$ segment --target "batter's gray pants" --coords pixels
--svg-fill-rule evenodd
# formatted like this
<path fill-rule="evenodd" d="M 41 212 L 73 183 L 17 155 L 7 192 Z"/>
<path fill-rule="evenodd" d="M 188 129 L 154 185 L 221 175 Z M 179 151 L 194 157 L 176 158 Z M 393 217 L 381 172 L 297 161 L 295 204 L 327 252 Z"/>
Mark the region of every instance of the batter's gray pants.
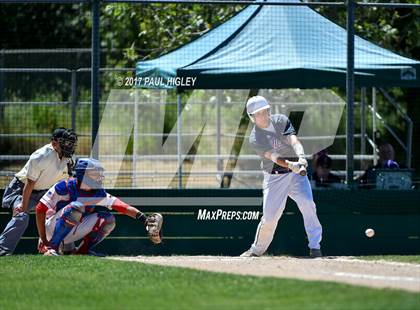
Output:
<path fill-rule="evenodd" d="M 263 192 L 263 215 L 258 226 L 254 242 L 251 247 L 251 252 L 259 256 L 265 252 L 273 239 L 277 224 L 283 212 L 288 197 L 295 201 L 303 217 L 305 230 L 309 241 L 308 247 L 312 249 L 320 249 L 320 242 L 322 238 L 322 227 L 318 219 L 316 212 L 316 206 L 313 200 L 312 192 L 308 178 L 292 172 L 280 175 L 264 173 Z"/>
<path fill-rule="evenodd" d="M 29 221 L 29 214 L 25 213 L 20 213 L 11 219 L 0 236 L 0 248 L 3 253 L 12 254 L 14 251 L 19 241 L 27 228 Z M 2 208 L 15 208 L 19 207 L 22 201 L 22 193 L 24 184 L 15 178 L 14 178 L 5 190 L 3 197 L 2 204 Z M 33 210 L 47 190 L 42 191 L 33 191 L 30 198 L 29 207 L 29 211 Z"/>

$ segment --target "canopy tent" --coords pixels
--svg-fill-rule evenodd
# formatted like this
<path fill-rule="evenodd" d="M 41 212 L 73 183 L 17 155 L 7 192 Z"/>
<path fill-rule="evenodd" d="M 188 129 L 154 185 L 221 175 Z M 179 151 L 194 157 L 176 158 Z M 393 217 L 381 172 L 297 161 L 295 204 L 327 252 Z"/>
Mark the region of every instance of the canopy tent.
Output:
<path fill-rule="evenodd" d="M 137 63 L 137 77 L 142 78 L 141 87 L 176 88 L 173 78 L 194 78 L 194 88 L 232 89 L 281 88 L 298 88 L 345 87 L 347 63 L 347 31 L 307 6 L 266 6 L 250 5 L 224 23 L 210 30 L 205 34 L 173 51 L 158 58 Z M 356 36 L 355 41 L 355 85 L 368 87 L 381 86 L 420 87 L 420 77 L 416 74 L 420 69 L 420 62 L 399 55 Z M 153 78 L 154 83 L 144 83 L 145 78 Z M 299 2 L 299 0 L 286 0 L 290 2 Z M 161 81 L 158 86 L 155 81 Z"/>

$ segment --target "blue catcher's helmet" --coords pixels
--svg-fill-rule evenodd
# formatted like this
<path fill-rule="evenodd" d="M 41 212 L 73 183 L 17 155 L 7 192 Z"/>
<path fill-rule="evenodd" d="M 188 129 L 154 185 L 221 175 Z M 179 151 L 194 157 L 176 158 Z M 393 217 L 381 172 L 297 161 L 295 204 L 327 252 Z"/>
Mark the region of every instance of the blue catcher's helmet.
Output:
<path fill-rule="evenodd" d="M 80 158 L 77 162 L 75 166 L 76 177 L 79 182 L 85 184 L 92 189 L 101 189 L 104 178 L 104 168 L 101 163 L 97 160 L 92 158 Z"/>

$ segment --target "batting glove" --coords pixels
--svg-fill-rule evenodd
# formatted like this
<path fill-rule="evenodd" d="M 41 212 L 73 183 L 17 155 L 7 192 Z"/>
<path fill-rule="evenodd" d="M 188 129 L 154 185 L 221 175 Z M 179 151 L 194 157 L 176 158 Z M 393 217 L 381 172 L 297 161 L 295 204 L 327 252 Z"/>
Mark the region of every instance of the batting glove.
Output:
<path fill-rule="evenodd" d="M 289 169 L 293 172 L 297 174 L 299 174 L 300 168 L 301 166 L 299 162 L 295 162 L 287 160 L 285 161 L 287 164 Z"/>

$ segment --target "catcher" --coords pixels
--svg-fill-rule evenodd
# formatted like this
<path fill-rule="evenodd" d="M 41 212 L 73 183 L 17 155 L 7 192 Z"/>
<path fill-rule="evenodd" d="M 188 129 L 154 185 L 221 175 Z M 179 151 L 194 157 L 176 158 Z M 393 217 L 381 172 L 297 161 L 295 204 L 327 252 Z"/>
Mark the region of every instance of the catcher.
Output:
<path fill-rule="evenodd" d="M 99 161 L 91 158 L 82 158 L 77 161 L 75 168 L 76 178 L 58 182 L 42 197 L 36 208 L 36 220 L 38 231 L 40 237 L 38 249 L 41 254 L 52 256 L 60 255 L 61 246 L 71 244 L 81 239 L 80 244 L 73 250 L 71 254 L 85 254 L 97 256 L 104 256 L 93 251 L 93 248 L 111 233 L 115 227 L 115 217 L 108 210 L 98 211 L 96 206 L 103 206 L 129 216 L 143 223 L 151 241 L 156 244 L 162 243 L 161 230 L 163 220 L 162 215 L 156 213 L 148 216 L 117 198 L 107 193 L 102 186 L 104 178 L 104 169 Z"/>

